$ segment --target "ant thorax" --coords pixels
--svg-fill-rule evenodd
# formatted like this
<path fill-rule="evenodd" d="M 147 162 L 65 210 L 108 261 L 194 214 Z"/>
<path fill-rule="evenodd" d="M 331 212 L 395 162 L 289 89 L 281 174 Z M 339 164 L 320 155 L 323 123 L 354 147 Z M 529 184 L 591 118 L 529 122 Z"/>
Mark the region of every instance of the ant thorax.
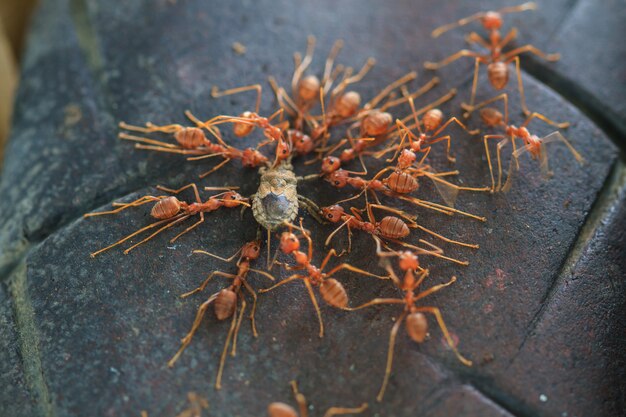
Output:
<path fill-rule="evenodd" d="M 268 230 L 274 230 L 285 222 L 291 222 L 296 218 L 299 206 L 298 202 L 297 185 L 297 180 L 291 164 L 287 162 L 283 162 L 277 166 L 269 169 L 265 168 L 260 169 L 261 178 L 259 188 L 253 198 L 252 205 L 253 214 L 257 222 Z"/>

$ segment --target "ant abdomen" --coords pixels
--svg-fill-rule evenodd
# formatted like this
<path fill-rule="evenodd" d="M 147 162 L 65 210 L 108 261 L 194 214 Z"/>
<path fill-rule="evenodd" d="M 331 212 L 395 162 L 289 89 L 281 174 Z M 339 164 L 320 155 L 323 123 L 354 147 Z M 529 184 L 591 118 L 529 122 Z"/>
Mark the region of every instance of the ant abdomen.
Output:
<path fill-rule="evenodd" d="M 428 333 L 428 323 L 426 318 L 424 314 L 419 312 L 415 312 L 408 315 L 406 319 L 406 330 L 408 334 L 411 339 L 418 343 L 422 343 L 425 339 Z"/>
<path fill-rule="evenodd" d="M 488 73 L 488 78 L 493 87 L 497 90 L 503 89 L 508 83 L 509 77 L 509 73 L 507 64 L 503 62 L 499 61 L 498 62 L 494 62 L 488 65 L 487 71 Z"/>
<path fill-rule="evenodd" d="M 180 130 L 176 132 L 174 136 L 176 141 L 180 144 L 182 148 L 187 149 L 194 149 L 199 147 L 208 142 L 206 137 L 204 133 L 201 129 L 193 127 L 188 127 Z"/>
<path fill-rule="evenodd" d="M 385 216 L 380 222 L 379 226 L 381 235 L 384 237 L 395 239 L 400 239 L 408 236 L 410 232 L 409 228 L 404 221 L 397 217 L 391 216 Z"/>
<path fill-rule="evenodd" d="M 332 306 L 339 308 L 343 308 L 347 306 L 348 302 L 348 296 L 345 289 L 341 283 L 333 278 L 325 279 L 320 285 L 319 290 L 322 297 L 326 302 Z"/>
<path fill-rule="evenodd" d="M 168 219 L 173 217 L 180 212 L 181 208 L 181 202 L 175 197 L 172 196 L 159 200 L 153 207 L 151 211 L 151 216 L 157 219 L 163 220 Z"/>
<path fill-rule="evenodd" d="M 419 188 L 419 184 L 416 178 L 407 173 L 403 172 L 393 172 L 385 181 L 386 185 L 393 191 L 401 194 L 405 194 L 413 192 Z"/>
<path fill-rule="evenodd" d="M 222 289 L 218 294 L 216 298 L 214 307 L 216 316 L 218 320 L 223 320 L 232 316 L 234 312 L 236 307 L 237 297 L 236 293 L 230 289 Z"/>

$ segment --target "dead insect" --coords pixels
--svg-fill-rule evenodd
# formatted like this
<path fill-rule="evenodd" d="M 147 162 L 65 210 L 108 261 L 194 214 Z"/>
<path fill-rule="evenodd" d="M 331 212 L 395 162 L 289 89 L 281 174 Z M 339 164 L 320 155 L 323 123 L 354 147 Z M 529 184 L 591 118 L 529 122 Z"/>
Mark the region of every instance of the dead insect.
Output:
<path fill-rule="evenodd" d="M 404 310 L 395 321 L 390 334 L 388 353 L 384 379 L 377 397 L 378 402 L 382 401 L 387 386 L 393 363 L 395 339 L 400 326 L 406 319 L 406 331 L 410 338 L 418 343 L 422 343 L 428 334 L 428 323 L 424 312 L 434 315 L 449 347 L 453 350 L 460 362 L 467 366 L 471 366 L 472 362 L 461 355 L 458 350 L 447 329 L 439 308 L 428 306 L 417 306 L 416 302 L 429 295 L 455 282 L 457 277 L 452 277 L 447 283 L 436 285 L 424 291 L 419 291 L 420 286 L 425 278 L 429 275 L 429 270 L 420 268 L 417 256 L 413 255 L 408 252 L 382 252 L 379 247 L 377 252 L 380 257 L 397 256 L 400 260 L 399 265 L 403 272 L 403 280 L 399 278 L 388 262 L 386 268 L 396 287 L 404 292 L 404 296 L 400 298 L 377 298 L 357 307 L 346 307 L 345 310 L 353 311 L 376 305 L 389 304 L 404 304 Z"/>
<path fill-rule="evenodd" d="M 286 270 L 305 270 L 303 274 L 295 274 L 266 289 L 259 290 L 260 293 L 268 292 L 278 287 L 296 280 L 302 280 L 307 290 L 318 317 L 320 327 L 319 338 L 324 336 L 324 327 L 320 309 L 317 300 L 313 291 L 313 287 L 318 287 L 321 297 L 329 304 L 340 309 L 348 304 L 348 296 L 342 284 L 331 276 L 343 269 L 363 275 L 383 279 L 387 278 L 363 270 L 347 263 L 343 263 L 326 272 L 322 272 L 332 256 L 338 256 L 334 249 L 329 250 L 319 268 L 311 263 L 313 252 L 313 243 L 309 233 L 302 225 L 302 219 L 300 219 L 300 227 L 289 224 L 289 231 L 281 234 L 280 248 L 281 252 L 287 255 L 292 255 L 297 265 L 293 267 L 285 266 Z M 299 229 L 308 243 L 308 253 L 300 251 L 300 237 L 293 233 L 293 228 Z"/>
<path fill-rule="evenodd" d="M 198 226 L 204 222 L 204 213 L 214 211 L 222 207 L 231 208 L 239 206 L 249 206 L 248 199 L 243 197 L 234 191 L 238 187 L 206 187 L 205 190 L 229 190 L 213 196 L 203 202 L 200 198 L 199 193 L 196 185 L 192 183 L 176 190 L 157 185 L 157 189 L 173 194 L 177 194 L 189 188 L 193 190 L 196 201 L 192 203 L 188 203 L 173 196 L 155 196 L 147 195 L 128 203 L 112 203 L 116 209 L 107 211 L 84 214 L 84 218 L 97 216 L 115 214 L 132 207 L 137 207 L 152 202 L 156 202 L 151 211 L 151 216 L 157 220 L 110 245 L 90 254 L 93 257 L 123 243 L 145 231 L 159 227 L 157 230 L 141 241 L 124 250 L 124 254 L 128 254 L 131 250 L 148 241 L 163 231 L 176 225 L 195 215 L 199 215 L 200 219 L 170 240 L 171 244 L 180 237 Z"/>
<path fill-rule="evenodd" d="M 482 54 L 466 49 L 461 50 L 438 63 L 426 62 L 423 66 L 428 69 L 435 70 L 445 66 L 464 56 L 475 58 L 475 65 L 471 96 L 469 104 L 463 106 L 470 114 L 473 110 L 476 92 L 479 68 L 481 64 L 487 65 L 488 78 L 492 86 L 497 90 L 501 90 L 508 84 L 509 76 L 509 63 L 515 62 L 517 76 L 522 108 L 525 114 L 529 114 L 525 101 L 524 90 L 522 82 L 519 57 L 522 53 L 529 52 L 549 61 L 556 61 L 560 58 L 560 54 L 546 54 L 530 44 L 515 48 L 505 53 L 501 50 L 517 37 L 517 29 L 513 27 L 503 38 L 500 33 L 503 22 L 502 14 L 504 14 L 536 9 L 536 3 L 530 2 L 517 6 L 503 8 L 497 11 L 480 12 L 462 19 L 457 22 L 439 27 L 432 32 L 432 37 L 437 37 L 448 30 L 465 25 L 476 20 L 480 20 L 484 28 L 488 33 L 488 42 L 475 32 L 470 33 L 465 39 L 470 43 L 475 43 L 488 50 L 488 53 Z"/>
<path fill-rule="evenodd" d="M 299 413 L 292 407 L 287 404 L 280 402 L 273 402 L 268 407 L 268 417 L 308 417 L 308 409 L 305 396 L 298 391 L 298 390 L 296 381 L 291 381 L 291 384 L 296 401 L 299 409 Z M 357 414 L 364 412 L 368 407 L 368 403 L 363 403 L 360 407 L 356 408 L 330 407 L 325 413 L 323 417 L 330 417 L 338 415 Z"/>
<path fill-rule="evenodd" d="M 232 274 L 214 270 L 199 287 L 187 293 L 181 295 L 181 299 L 202 291 L 214 276 L 221 276 L 233 280 L 229 286 L 210 296 L 198 309 L 192 328 L 182 340 L 180 348 L 170 360 L 167 366 L 172 367 L 189 344 L 200 325 L 205 314 L 210 305 L 213 304 L 216 318 L 221 321 L 232 317 L 231 325 L 224 346 L 221 357 L 215 385 L 216 389 L 221 389 L 221 381 L 226 358 L 230 343 L 232 342 L 231 356 L 236 356 L 237 337 L 247 305 L 243 294 L 242 287 L 249 293 L 253 301 L 250 315 L 251 325 L 254 337 L 258 337 L 255 321 L 257 295 L 247 280 L 248 273 L 253 272 L 265 276 L 274 282 L 274 277 L 267 272 L 251 268 L 249 264 L 260 256 L 260 241 L 253 241 L 247 243 L 232 256 L 227 259 L 202 250 L 194 250 L 193 253 L 207 255 L 230 263 L 238 256 L 237 266 L 238 270 L 236 274 Z"/>

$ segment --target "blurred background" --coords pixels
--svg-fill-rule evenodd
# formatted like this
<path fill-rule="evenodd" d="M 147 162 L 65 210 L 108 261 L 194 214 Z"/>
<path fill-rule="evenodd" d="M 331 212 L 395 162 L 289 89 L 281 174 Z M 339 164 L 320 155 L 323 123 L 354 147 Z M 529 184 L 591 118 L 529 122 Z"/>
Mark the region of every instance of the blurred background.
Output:
<path fill-rule="evenodd" d="M 33 8 L 36 4 L 36 0 L 1 0 L 0 5 L 0 166 L 2 162 L 3 151 L 9 132 L 13 100 L 18 81 L 20 59 L 25 45 L 25 35 Z"/>

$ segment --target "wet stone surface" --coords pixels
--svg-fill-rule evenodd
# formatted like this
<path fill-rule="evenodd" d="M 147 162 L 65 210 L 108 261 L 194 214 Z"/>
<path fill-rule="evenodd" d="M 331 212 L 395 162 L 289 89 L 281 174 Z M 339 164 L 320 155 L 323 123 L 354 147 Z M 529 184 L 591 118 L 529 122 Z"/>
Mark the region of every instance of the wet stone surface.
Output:
<path fill-rule="evenodd" d="M 616 415 L 626 380 L 619 370 L 603 372 L 608 362 L 620 360 L 618 318 L 623 311 L 623 238 L 619 234 L 624 204 L 614 196 L 602 199 L 615 207 L 589 243 L 576 243 L 618 161 L 616 148 L 583 114 L 533 77 L 524 76 L 529 108 L 573 125 L 563 132 L 587 161 L 580 167 L 562 144 L 547 147 L 554 176 L 544 179 L 535 162 L 525 158 L 508 194 L 460 193 L 456 208 L 488 217 L 487 224 L 457 216 L 449 217 L 384 200 L 389 204 L 414 212 L 421 224 L 449 237 L 481 245 L 478 251 L 441 243 L 447 254 L 472 262 L 468 268 L 425 259 L 433 274 L 425 281 L 426 288 L 457 276 L 457 283 L 423 300 L 425 304 L 439 307 L 461 353 L 475 362 L 471 369 L 458 362 L 430 317 L 431 335 L 425 343 L 416 346 L 401 327 L 396 346 L 394 369 L 384 403 L 374 401 L 383 375 L 389 332 L 401 308 L 387 305 L 350 314 L 322 305 L 327 334 L 320 340 L 315 313 L 302 282 L 287 285 L 260 296 L 257 313 L 258 339 L 253 338 L 247 318 L 243 320 L 236 357 L 227 359 L 222 390 L 212 388 L 229 322 L 218 322 L 211 310 L 192 343 L 172 370 L 166 364 L 194 319 L 198 305 L 228 282 L 216 277 L 203 294 L 183 300 L 177 296 L 197 286 L 211 271 L 236 272 L 234 265 L 190 252 L 199 248 L 227 257 L 256 236 L 257 227 L 249 209 L 241 219 L 239 209 L 223 209 L 207 215 L 205 223 L 173 244 L 168 240 L 193 222 L 177 226 L 126 256 L 117 248 L 92 259 L 88 254 L 149 223 L 149 205 L 110 217 L 81 219 L 82 212 L 108 209 L 112 201 L 130 201 L 145 194 L 161 194 L 153 185 L 182 186 L 210 168 L 212 163 L 188 163 L 178 156 L 134 150 L 131 144 L 115 139 L 118 120 L 137 124 L 183 122 L 182 111 L 188 107 L 202 118 L 221 113 L 238 114 L 253 102 L 252 96 L 210 99 L 210 86 L 228 87 L 263 81 L 272 74 L 284 85 L 289 83 L 293 51 L 303 51 L 309 32 L 318 36 L 319 46 L 311 72 L 322 72 L 324 55 L 337 37 L 346 40 L 339 62 L 358 68 L 371 55 L 379 62 L 357 89 L 367 100 L 388 83 L 414 68 L 421 73 L 414 89 L 432 76 L 420 67 L 426 59 L 439 59 L 463 47 L 462 30 L 433 41 L 427 36 L 435 26 L 476 11 L 468 6 L 444 5 L 427 13 L 409 1 L 378 8 L 357 6 L 355 2 L 301 4 L 249 3 L 244 10 L 221 2 L 208 9 L 203 2 L 139 2 L 112 7 L 104 2 L 45 0 L 34 25 L 16 112 L 14 133 L 2 178 L 5 198 L 0 202 L 0 270 L 14 267 L 28 246 L 26 286 L 35 321 L 35 332 L 27 337 L 38 341 L 41 383 L 50 395 L 49 414 L 124 416 L 147 410 L 151 416 L 174 416 L 185 404 L 187 391 L 197 391 L 209 399 L 211 416 L 261 416 L 270 401 L 293 402 L 288 381 L 295 378 L 318 416 L 330 406 L 355 406 L 367 400 L 371 407 L 364 415 L 550 416 L 555 415 Z M 449 165 L 440 147 L 430 162 L 440 170 L 457 169 L 463 174 L 452 181 L 469 186 L 485 185 L 490 181 L 482 140 L 453 127 L 452 151 L 458 163 Z M 570 4 L 564 0 L 546 5 L 541 13 L 516 14 L 513 20 L 529 41 L 542 46 L 561 21 Z M 440 109 L 452 115 L 469 95 L 471 61 L 437 73 L 444 82 L 417 103 L 424 105 L 456 86 L 461 93 Z M 344 284 L 353 306 L 378 296 L 398 296 L 387 282 L 341 272 L 335 277 Z M 258 174 L 234 162 L 198 184 L 215 186 L 238 185 L 243 195 L 252 195 L 258 186 Z M 373 254 L 373 240 L 355 231 L 352 253 L 343 259 L 361 268 L 382 273 Z M 346 197 L 346 192 L 315 181 L 299 186 L 299 192 L 324 206 Z M 333 227 L 319 224 L 302 211 L 315 243 L 315 263 L 327 253 L 322 243 Z M 511 122 L 522 124 L 519 99 L 511 82 Z M 420 198 L 442 202 L 431 182 L 421 182 Z M 237 146 L 247 146 L 260 139 L 259 131 L 244 140 L 222 131 Z M 305 166 L 300 158 L 293 161 L 297 175 L 312 173 L 318 166 Z M 261 114 L 271 113 L 274 104 L 266 84 Z M 544 137 L 555 129 L 534 121 L 530 131 Z M 479 101 L 492 96 L 484 76 L 480 76 Z M 573 247 L 585 248 L 572 269 L 566 266 Z M 256 290 L 271 285 L 265 277 L 252 275 L 250 283 Z M 242 57 L 230 50 L 235 40 L 249 49 Z M 606 388 L 601 396 L 589 391 L 587 380 Z M 343 232 L 332 243 L 339 249 L 348 243 Z M 18 351 L 14 335 L 0 341 Z M 376 172 L 384 163 L 371 161 L 370 172 Z M 412 243 L 425 236 L 414 232 L 408 239 Z M 285 278 L 289 273 L 274 268 L 274 275 Z M 479 126 L 475 115 L 468 124 Z"/>

